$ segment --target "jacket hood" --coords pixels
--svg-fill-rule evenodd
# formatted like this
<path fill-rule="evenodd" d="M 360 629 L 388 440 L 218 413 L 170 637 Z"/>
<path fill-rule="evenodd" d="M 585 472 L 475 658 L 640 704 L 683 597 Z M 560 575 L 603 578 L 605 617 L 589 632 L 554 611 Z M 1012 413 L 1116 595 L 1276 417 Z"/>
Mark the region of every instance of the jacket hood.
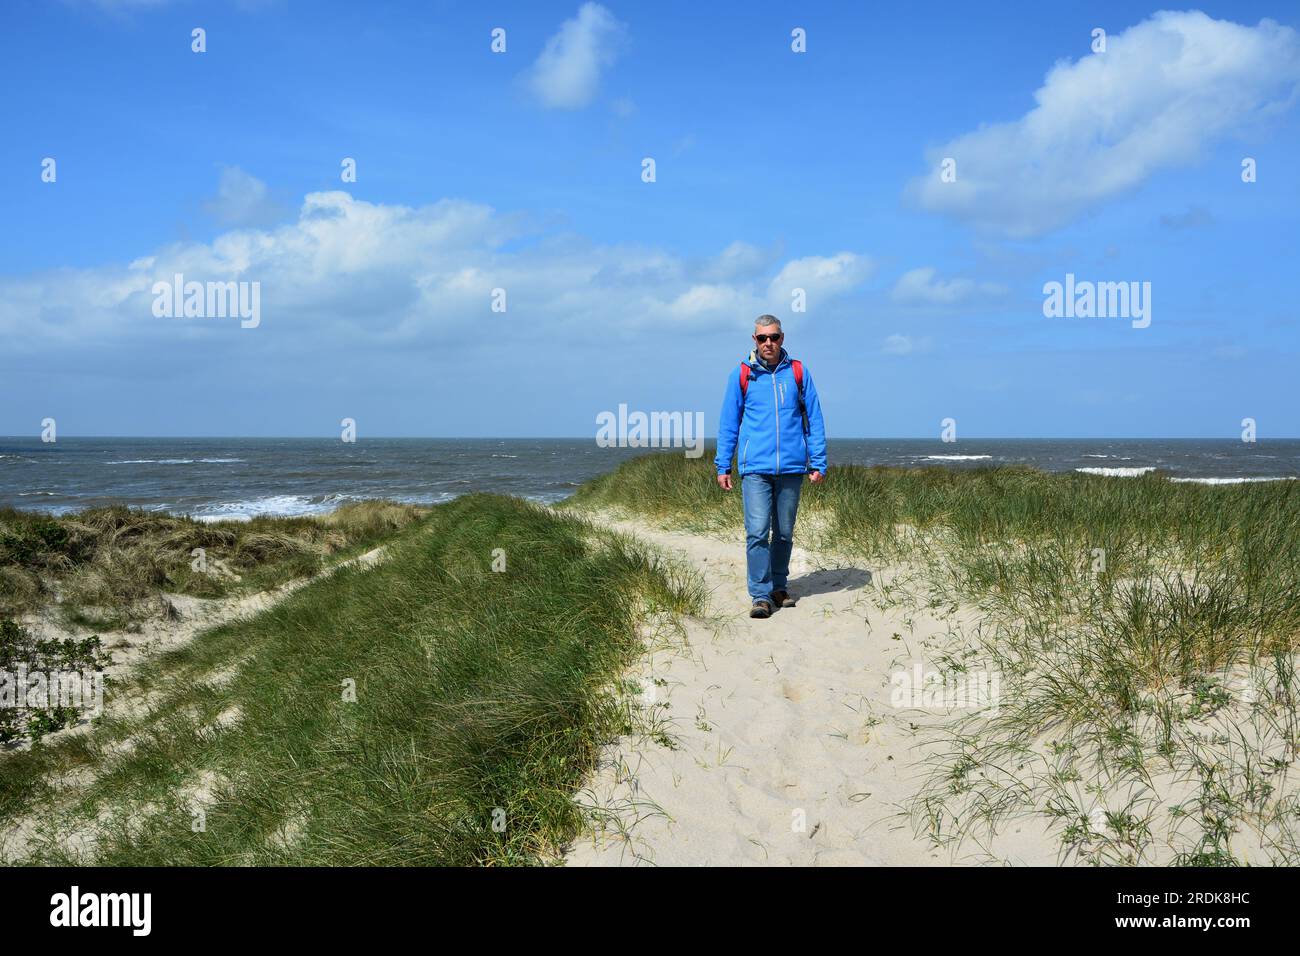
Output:
<path fill-rule="evenodd" d="M 758 356 L 756 349 L 752 349 L 747 358 L 742 360 L 751 367 L 755 373 L 768 371 L 767 367 Z M 779 369 L 786 363 L 790 361 L 790 357 L 784 347 L 782 347 L 775 370 Z"/>

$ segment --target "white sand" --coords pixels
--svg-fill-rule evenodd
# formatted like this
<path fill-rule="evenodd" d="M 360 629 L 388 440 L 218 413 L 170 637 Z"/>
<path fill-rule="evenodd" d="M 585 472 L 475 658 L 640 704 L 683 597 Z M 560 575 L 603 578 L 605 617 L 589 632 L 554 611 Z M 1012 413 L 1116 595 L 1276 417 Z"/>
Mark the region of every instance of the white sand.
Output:
<path fill-rule="evenodd" d="M 915 837 L 899 808 L 917 790 L 923 728 L 950 719 L 954 711 L 904 709 L 891 705 L 891 675 L 955 646 L 954 630 L 978 623 L 970 609 L 928 611 L 903 595 L 915 591 L 902 567 L 824 567 L 795 541 L 790 588 L 800 603 L 765 620 L 748 619 L 743 543 L 659 530 L 640 521 L 601 516 L 601 521 L 684 558 L 701 572 L 712 592 L 712 620 L 687 620 L 685 639 L 651 649 L 630 677 L 655 691 L 647 717 L 660 720 L 667 737 L 645 734 L 623 738 L 604 750 L 596 776 L 578 800 L 593 811 L 593 831 L 572 848 L 565 861 L 571 865 L 935 865 L 993 859 L 1038 864 L 1058 863 L 1057 842 L 1040 823 L 1011 824 L 987 855 L 967 844 L 958 858 Z"/>

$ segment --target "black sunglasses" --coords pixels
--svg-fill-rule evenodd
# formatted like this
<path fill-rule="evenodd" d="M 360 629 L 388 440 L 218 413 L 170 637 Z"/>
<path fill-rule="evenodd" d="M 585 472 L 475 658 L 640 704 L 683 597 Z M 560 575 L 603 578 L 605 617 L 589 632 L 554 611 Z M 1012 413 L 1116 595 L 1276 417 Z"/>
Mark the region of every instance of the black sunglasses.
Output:
<path fill-rule="evenodd" d="M 779 333 L 775 334 L 755 334 L 754 337 L 756 341 L 760 344 L 766 343 L 767 341 L 778 342 L 783 338 L 783 333 Z"/>

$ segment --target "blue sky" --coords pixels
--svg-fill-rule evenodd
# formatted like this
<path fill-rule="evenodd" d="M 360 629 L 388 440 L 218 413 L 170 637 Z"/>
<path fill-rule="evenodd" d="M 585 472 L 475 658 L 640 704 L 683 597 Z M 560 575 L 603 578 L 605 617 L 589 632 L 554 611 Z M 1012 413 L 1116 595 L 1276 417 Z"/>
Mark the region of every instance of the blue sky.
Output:
<path fill-rule="evenodd" d="M 935 437 L 949 416 L 962 436 L 1237 437 L 1243 417 L 1257 419 L 1260 438 L 1300 435 L 1300 309 L 1295 294 L 1300 228 L 1300 13 L 1295 3 L 1210 3 L 1185 12 L 1127 3 L 852 5 L 840 3 L 355 3 L 20 0 L 6 4 L 0 63 L 5 88 L 0 186 L 4 223 L 0 286 L 0 434 L 35 435 L 50 416 L 64 435 L 336 435 L 345 416 L 368 435 L 592 435 L 604 409 L 703 410 L 712 434 L 726 375 L 745 352 L 754 315 L 775 312 L 819 386 L 831 437 Z M 1069 274 L 1092 281 L 1151 283 L 1151 325 L 1135 329 L 1126 317 L 1045 318 L 1043 285 Z M 179 272 L 189 281 L 259 282 L 261 322 L 155 316 L 152 285 Z M 1257 182 L 1241 182 L 1242 158 L 1256 160 Z M 343 158 L 356 159 L 356 183 L 340 181 Z M 806 29 L 807 53 L 792 52 L 792 29 Z M 507 312 L 491 311 L 491 289 L 506 290 Z M 192 28 L 205 29 L 207 52 L 191 51 Z M 956 182 L 939 178 L 943 158 L 956 159 Z M 492 29 L 505 29 L 506 52 L 490 51 Z M 807 311 L 792 312 L 792 289 L 805 290 Z M 642 182 L 643 158 L 655 159 L 656 182 Z M 42 182 L 43 159 L 55 159 L 55 182 Z M 1106 51 L 1092 51 L 1095 27 L 1106 30 Z"/>

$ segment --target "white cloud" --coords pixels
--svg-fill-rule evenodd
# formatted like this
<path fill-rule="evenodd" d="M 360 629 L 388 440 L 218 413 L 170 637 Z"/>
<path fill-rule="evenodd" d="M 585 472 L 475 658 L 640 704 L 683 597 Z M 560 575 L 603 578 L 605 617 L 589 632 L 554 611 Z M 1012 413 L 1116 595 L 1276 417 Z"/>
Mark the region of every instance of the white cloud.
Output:
<path fill-rule="evenodd" d="M 583 3 L 575 18 L 565 21 L 558 32 L 549 39 L 543 51 L 532 66 L 528 79 L 531 89 L 543 105 L 550 108 L 577 109 L 587 106 L 596 94 L 602 70 L 613 63 L 627 29 L 605 7 L 593 2 Z M 620 111 L 622 107 L 616 103 L 615 110 Z"/>
<path fill-rule="evenodd" d="M 1192 163 L 1214 141 L 1289 109 L 1300 94 L 1300 43 L 1294 30 L 1264 18 L 1255 28 L 1212 18 L 1198 11 L 1162 11 L 1108 40 L 1106 52 L 1056 64 L 1034 95 L 1038 105 L 1018 120 L 982 126 L 926 153 L 931 172 L 912 180 L 906 191 L 923 207 L 1013 238 L 1033 237 L 1058 228 L 1103 202 L 1137 186 L 1160 169 Z M 956 181 L 942 182 L 939 163 L 949 156 L 956 161 Z"/>
<path fill-rule="evenodd" d="M 871 258 L 849 252 L 841 252 L 831 257 L 806 257 L 788 262 L 772 281 L 768 290 L 769 296 L 779 302 L 789 303 L 794 289 L 801 288 L 806 291 L 810 306 L 814 306 L 818 299 L 835 297 L 852 289 L 874 274 L 876 266 Z"/>
<path fill-rule="evenodd" d="M 935 267 L 922 267 L 908 271 L 897 280 L 891 294 L 893 300 L 900 303 L 945 306 L 968 304 L 976 300 L 995 298 L 1006 294 L 1007 290 L 1004 286 L 991 282 L 978 282 L 967 278 L 937 279 Z"/>
<path fill-rule="evenodd" d="M 789 310 L 789 293 L 769 294 L 793 276 L 809 287 L 810 301 L 823 305 L 849 288 L 868 258 L 851 252 L 784 263 L 746 243 L 735 241 L 713 257 L 695 258 L 634 244 L 599 245 L 572 234 L 546 235 L 524 214 L 502 214 L 483 204 L 447 199 L 422 207 L 376 204 L 335 191 L 307 194 L 294 221 L 267 228 L 232 229 L 206 243 L 183 242 L 132 256 L 127 265 L 50 271 L 23 277 L 0 277 L 0 336 L 24 351 L 75 343 L 92 350 L 102 343 L 163 348 L 187 340 L 256 342 L 300 351 L 446 345 L 450 333 L 483 339 L 484 328 L 516 319 L 529 329 L 563 330 L 587 341 L 599 336 L 624 337 L 669 323 L 683 333 L 742 328 L 760 313 Z M 179 272 L 189 281 L 259 281 L 262 323 L 254 332 L 220 320 L 162 320 L 151 315 L 153 283 L 171 280 Z M 507 290 L 507 316 L 489 311 L 494 288 Z M 505 245 L 528 237 L 536 241 Z"/>
<path fill-rule="evenodd" d="M 928 337 L 915 338 L 900 334 L 894 334 L 887 337 L 882 346 L 882 353 L 896 355 L 904 355 L 927 351 L 931 348 L 933 339 Z"/>
<path fill-rule="evenodd" d="M 223 225 L 265 225 L 280 219 L 286 210 L 272 199 L 265 183 L 237 167 L 222 167 L 216 196 L 204 202 L 203 206 L 205 211 Z"/>
<path fill-rule="evenodd" d="M 693 286 L 672 300 L 664 311 L 675 320 L 691 320 L 703 318 L 722 318 L 729 315 L 735 317 L 738 324 L 746 320 L 750 321 L 763 310 L 761 302 L 743 289 L 723 284 L 699 284 Z"/>
<path fill-rule="evenodd" d="M 703 274 L 717 281 L 732 281 L 738 279 L 755 277 L 765 269 L 774 258 L 774 254 L 740 240 L 735 240 L 718 255 L 702 265 Z"/>

